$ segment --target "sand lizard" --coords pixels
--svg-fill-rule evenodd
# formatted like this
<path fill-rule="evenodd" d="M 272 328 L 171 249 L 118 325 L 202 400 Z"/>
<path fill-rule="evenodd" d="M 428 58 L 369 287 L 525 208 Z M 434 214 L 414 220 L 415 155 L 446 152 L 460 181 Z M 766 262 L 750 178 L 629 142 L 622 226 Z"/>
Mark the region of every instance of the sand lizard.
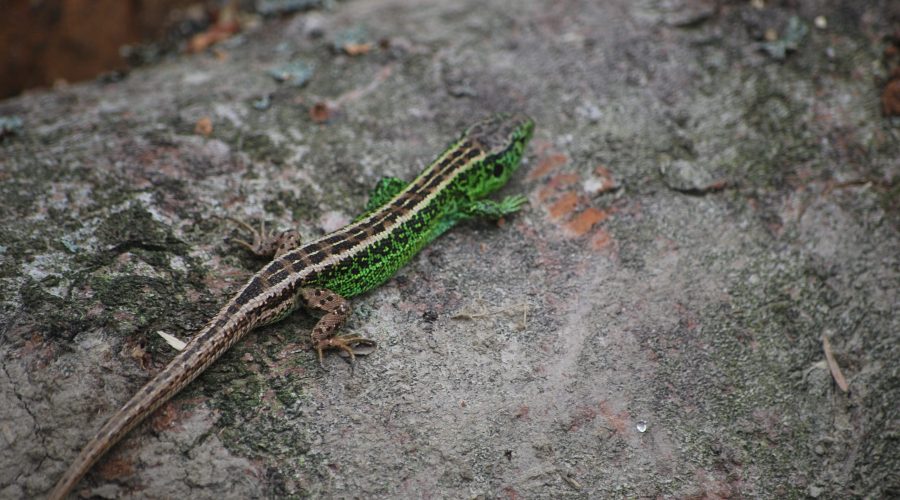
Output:
<path fill-rule="evenodd" d="M 324 350 L 335 349 L 347 352 L 352 359 L 362 346 L 374 346 L 373 342 L 358 336 L 335 336 L 336 331 L 350 313 L 348 298 L 376 287 L 388 279 L 424 246 L 460 221 L 475 217 L 499 217 L 516 212 L 526 200 L 522 195 L 510 196 L 498 202 L 482 199 L 504 185 L 517 168 L 534 126 L 533 121 L 525 115 L 496 115 L 470 127 L 409 184 L 395 178 L 382 178 L 373 191 L 364 213 L 344 228 L 301 245 L 297 231 L 267 234 L 264 227 L 257 231 L 241 223 L 253 236 L 253 242 L 236 241 L 257 255 L 275 258 L 250 279 L 236 295 L 196 334 L 179 354 L 109 419 L 82 450 L 51 492 L 50 499 L 63 499 L 96 462 L 129 431 L 198 376 L 222 354 L 252 329 L 281 320 L 301 305 L 324 313 L 311 332 L 312 343 L 321 364 Z"/>

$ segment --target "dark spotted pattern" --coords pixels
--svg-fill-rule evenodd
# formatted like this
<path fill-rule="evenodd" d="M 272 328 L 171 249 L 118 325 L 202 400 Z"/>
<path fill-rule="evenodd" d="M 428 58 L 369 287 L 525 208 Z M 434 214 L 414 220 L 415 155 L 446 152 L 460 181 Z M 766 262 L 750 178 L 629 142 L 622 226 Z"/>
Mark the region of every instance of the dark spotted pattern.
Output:
<path fill-rule="evenodd" d="M 266 272 L 270 274 L 273 274 L 279 271 L 284 268 L 284 264 L 280 260 L 276 259 L 266 268 Z"/>
<path fill-rule="evenodd" d="M 235 303 L 241 306 L 246 304 L 255 297 L 256 297 L 263 291 L 263 284 L 259 276 L 255 276 L 248 284 L 235 300 Z"/>
<path fill-rule="evenodd" d="M 269 276 L 268 280 L 271 286 L 279 283 L 285 280 L 289 277 L 291 273 L 287 269 L 283 269 L 275 274 Z"/>

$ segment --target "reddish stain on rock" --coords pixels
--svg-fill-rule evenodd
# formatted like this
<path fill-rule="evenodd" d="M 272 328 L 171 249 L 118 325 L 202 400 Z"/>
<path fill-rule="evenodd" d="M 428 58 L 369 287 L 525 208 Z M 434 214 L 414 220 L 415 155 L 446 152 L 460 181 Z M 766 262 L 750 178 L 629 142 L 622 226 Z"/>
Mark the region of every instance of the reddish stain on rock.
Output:
<path fill-rule="evenodd" d="M 599 414 L 604 417 L 608 426 L 611 426 L 617 434 L 625 434 L 630 420 L 626 412 L 616 412 L 605 400 L 599 403 Z"/>
<path fill-rule="evenodd" d="M 881 97 L 884 116 L 900 116 L 900 67 L 896 67 L 893 71 L 890 79 L 885 86 Z"/>
<path fill-rule="evenodd" d="M 333 111 L 327 103 L 321 102 L 317 102 L 311 107 L 309 112 L 311 120 L 316 123 L 321 124 L 327 122 L 332 117 Z"/>
<path fill-rule="evenodd" d="M 596 224 L 608 218 L 609 214 L 606 212 L 593 207 L 590 207 L 580 213 L 574 218 L 566 224 L 567 229 L 577 236 L 581 236 L 585 234 Z"/>
<path fill-rule="evenodd" d="M 512 500 L 517 500 L 521 498 L 520 494 L 511 486 L 507 486 L 502 489 L 507 499 Z"/>
<path fill-rule="evenodd" d="M 609 246 L 612 241 L 611 235 L 606 231 L 602 229 L 598 229 L 594 234 L 591 240 L 591 247 L 595 250 L 600 250 L 605 248 Z"/>
<path fill-rule="evenodd" d="M 194 35 L 190 40 L 188 44 L 188 51 L 194 53 L 200 52 L 211 46 L 227 39 L 240 31 L 241 27 L 237 20 L 237 6 L 233 3 L 228 3 L 219 11 L 217 21 L 204 32 Z"/>
<path fill-rule="evenodd" d="M 104 481 L 111 481 L 132 475 L 134 471 L 132 462 L 122 458 L 111 458 L 100 462 L 97 468 L 98 473 Z"/>
<path fill-rule="evenodd" d="M 176 419 L 178 415 L 178 413 L 173 404 L 170 402 L 165 404 L 159 409 L 153 413 L 150 421 L 151 427 L 155 433 L 159 433 L 169 428 Z"/>
<path fill-rule="evenodd" d="M 530 409 L 527 405 L 523 405 L 519 407 L 514 416 L 514 418 L 519 419 L 525 419 L 529 416 Z"/>
<path fill-rule="evenodd" d="M 558 219 L 573 212 L 578 205 L 580 201 L 578 194 L 572 191 L 564 193 L 562 197 L 549 207 L 549 213 L 551 218 Z"/>
<path fill-rule="evenodd" d="M 207 116 L 204 116 L 195 123 L 195 127 L 194 132 L 199 135 L 206 137 L 210 136 L 213 131 L 213 124 L 211 118 Z"/>
<path fill-rule="evenodd" d="M 552 171 L 568 162 L 568 157 L 564 154 L 552 154 L 542 158 L 534 169 L 528 174 L 527 179 L 532 180 L 542 177 Z"/>
<path fill-rule="evenodd" d="M 538 199 L 543 202 L 552 196 L 557 191 L 561 188 L 567 187 L 577 183 L 580 179 L 578 175 L 574 173 L 562 173 L 554 176 L 542 187 L 538 193 Z"/>
<path fill-rule="evenodd" d="M 571 419 L 568 431 L 572 432 L 576 431 L 587 424 L 593 422 L 597 415 L 597 411 L 595 408 L 588 406 L 582 406 L 577 409 Z"/>

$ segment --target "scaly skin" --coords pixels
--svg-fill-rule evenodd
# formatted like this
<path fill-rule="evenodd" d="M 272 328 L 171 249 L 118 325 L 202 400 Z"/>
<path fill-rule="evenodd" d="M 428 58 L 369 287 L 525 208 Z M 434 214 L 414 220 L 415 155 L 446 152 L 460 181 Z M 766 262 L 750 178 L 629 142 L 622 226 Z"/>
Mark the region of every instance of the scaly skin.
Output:
<path fill-rule="evenodd" d="M 258 254 L 276 257 L 245 285 L 160 373 L 153 378 L 110 418 L 79 454 L 50 494 L 50 499 L 63 499 L 94 464 L 129 431 L 198 376 L 223 353 L 254 328 L 280 320 L 301 305 L 324 312 L 311 335 L 321 363 L 323 349 L 342 349 L 353 357 L 360 345 L 375 345 L 364 338 L 335 336 L 335 332 L 350 312 L 348 298 L 375 288 L 389 278 L 424 246 L 460 221 L 474 217 L 499 217 L 516 212 L 525 201 L 523 196 L 510 196 L 498 202 L 482 199 L 504 185 L 517 168 L 534 126 L 531 119 L 523 115 L 497 115 L 471 126 L 415 179 L 407 184 L 392 178 L 382 179 L 374 189 L 365 213 L 348 226 L 300 246 L 296 232 L 283 232 L 277 241 L 271 241 L 263 231 L 255 232 L 253 243 L 239 242 Z"/>

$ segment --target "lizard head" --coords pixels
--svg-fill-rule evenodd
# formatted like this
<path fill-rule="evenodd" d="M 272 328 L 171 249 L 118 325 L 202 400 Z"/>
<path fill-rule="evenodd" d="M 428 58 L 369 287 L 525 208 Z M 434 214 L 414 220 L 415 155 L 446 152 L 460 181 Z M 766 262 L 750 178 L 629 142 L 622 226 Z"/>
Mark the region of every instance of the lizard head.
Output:
<path fill-rule="evenodd" d="M 461 142 L 470 144 L 472 148 L 483 152 L 482 158 L 471 165 L 471 170 L 466 177 L 465 188 L 471 198 L 480 198 L 498 189 L 506 183 L 514 171 L 517 170 L 525 147 L 532 135 L 534 127 L 534 120 L 523 114 L 498 114 L 472 125 L 463 134 Z"/>

